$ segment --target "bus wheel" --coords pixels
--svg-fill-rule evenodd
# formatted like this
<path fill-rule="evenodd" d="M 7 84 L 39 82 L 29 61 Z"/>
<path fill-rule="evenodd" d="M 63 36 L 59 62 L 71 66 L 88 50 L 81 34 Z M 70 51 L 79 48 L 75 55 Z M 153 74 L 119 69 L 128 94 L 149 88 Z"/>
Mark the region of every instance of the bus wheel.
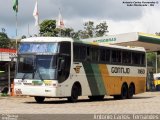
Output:
<path fill-rule="evenodd" d="M 99 95 L 97 96 L 88 96 L 88 98 L 92 101 L 99 101 L 104 99 L 104 95 Z"/>
<path fill-rule="evenodd" d="M 45 98 L 46 97 L 41 97 L 37 96 L 35 97 L 34 97 L 37 103 L 43 103 Z"/>
<path fill-rule="evenodd" d="M 156 91 L 160 91 L 160 85 L 156 85 Z"/>
<path fill-rule="evenodd" d="M 72 96 L 68 97 L 68 101 L 71 102 L 77 102 L 79 94 L 80 89 L 79 91 L 80 88 L 76 85 L 74 84 L 72 88 L 71 95 Z"/>
<path fill-rule="evenodd" d="M 128 89 L 127 84 L 123 84 L 121 90 L 121 99 L 126 99 L 128 95 Z"/>
<path fill-rule="evenodd" d="M 132 84 L 130 84 L 128 92 L 128 94 L 127 98 L 130 99 L 133 97 L 135 90 L 134 85 Z"/>

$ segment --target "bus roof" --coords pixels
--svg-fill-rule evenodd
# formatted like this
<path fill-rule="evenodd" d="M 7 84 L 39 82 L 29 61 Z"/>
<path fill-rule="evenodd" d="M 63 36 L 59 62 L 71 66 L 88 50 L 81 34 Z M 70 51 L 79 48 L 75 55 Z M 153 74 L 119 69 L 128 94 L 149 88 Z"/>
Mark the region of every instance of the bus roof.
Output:
<path fill-rule="evenodd" d="M 31 43 L 38 42 L 55 42 L 68 41 L 72 42 L 74 40 L 72 38 L 62 37 L 33 37 L 29 38 L 23 39 L 19 42 L 33 42 Z"/>
<path fill-rule="evenodd" d="M 152 34 L 148 34 L 137 32 L 131 32 L 133 33 L 128 33 L 115 35 L 111 35 L 102 37 L 92 38 L 86 39 L 82 39 L 82 41 L 86 41 L 91 42 L 107 44 L 122 46 L 128 46 L 143 47 L 145 48 L 147 52 L 154 51 L 160 51 L 160 36 L 157 36 Z"/>
<path fill-rule="evenodd" d="M 88 45 L 102 46 L 103 47 L 114 48 L 127 50 L 140 51 L 146 52 L 147 51 L 143 48 L 145 47 L 135 47 L 127 46 L 123 46 L 108 44 L 99 43 L 84 41 L 74 41 L 77 43 L 82 43 Z"/>
<path fill-rule="evenodd" d="M 28 42 L 34 43 L 34 42 L 38 43 L 36 42 L 61 42 L 65 41 L 74 42 L 86 44 L 101 46 L 113 48 L 116 48 L 130 50 L 128 49 L 138 51 L 144 51 L 145 53 L 145 49 L 142 47 L 134 47 L 126 46 L 128 47 L 124 46 L 112 45 L 108 44 L 93 42 L 92 42 L 88 40 L 84 41 L 83 39 L 83 41 L 77 40 L 74 41 L 72 38 L 62 37 L 33 37 L 24 39 L 21 40 L 22 44 L 24 41 L 25 43 Z"/>

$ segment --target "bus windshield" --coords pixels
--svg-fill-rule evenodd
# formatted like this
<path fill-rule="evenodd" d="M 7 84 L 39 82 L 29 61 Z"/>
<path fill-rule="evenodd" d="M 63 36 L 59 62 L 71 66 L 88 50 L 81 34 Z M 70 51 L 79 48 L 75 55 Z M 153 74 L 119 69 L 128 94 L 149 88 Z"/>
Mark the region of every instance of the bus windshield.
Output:
<path fill-rule="evenodd" d="M 21 43 L 19 48 L 19 52 L 20 54 L 29 53 L 57 53 L 58 51 L 58 43 L 54 42 L 56 43 Z"/>
<path fill-rule="evenodd" d="M 35 55 L 37 56 L 31 55 L 20 55 L 18 59 L 18 62 L 16 78 L 19 79 L 34 79 L 39 80 L 37 79 L 46 80 L 57 79 L 57 55 Z"/>

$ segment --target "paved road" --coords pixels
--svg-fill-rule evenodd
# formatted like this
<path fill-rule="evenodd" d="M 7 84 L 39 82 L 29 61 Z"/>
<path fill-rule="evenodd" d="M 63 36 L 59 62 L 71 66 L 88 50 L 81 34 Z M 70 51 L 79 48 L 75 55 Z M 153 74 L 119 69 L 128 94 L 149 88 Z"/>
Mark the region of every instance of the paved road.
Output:
<path fill-rule="evenodd" d="M 0 97 L 0 120 L 53 120 L 111 120 L 109 119 L 115 120 L 119 120 L 116 118 L 114 118 L 113 114 L 117 115 L 121 120 L 125 118 L 126 119 L 130 120 L 134 118 L 136 113 L 137 114 L 145 114 L 145 115 L 149 114 L 152 116 L 147 116 L 147 120 L 152 119 L 160 119 L 160 96 L 160 92 L 146 92 L 146 93 L 135 95 L 133 99 L 119 100 L 115 100 L 111 97 L 107 97 L 102 101 L 89 101 L 87 97 L 80 97 L 78 102 L 76 103 L 68 103 L 66 99 L 48 99 L 42 104 L 37 104 L 34 99 L 35 98 L 27 97 Z M 140 120 L 144 119 L 146 120 L 146 116 L 135 117 L 139 119 L 133 119 L 136 120 Z M 101 115 L 105 115 L 106 116 L 101 116 Z M 155 114 L 159 114 L 159 115 L 155 115 Z M 31 115 L 26 115 L 29 114 Z M 121 114 L 120 116 L 118 115 Z"/>
<path fill-rule="evenodd" d="M 146 92 L 146 93 L 135 95 L 133 99 L 119 100 L 115 100 L 111 97 L 107 97 L 102 101 L 89 101 L 87 97 L 80 97 L 79 101 L 76 103 L 68 103 L 66 99 L 55 99 L 51 98 L 46 100 L 43 104 L 37 104 L 34 99 L 35 98 L 27 97 L 0 97 L 0 114 L 6 114 L 4 113 L 13 114 L 110 114 L 114 113 L 119 114 L 144 114 L 142 113 L 151 114 L 160 114 L 160 92 Z"/>

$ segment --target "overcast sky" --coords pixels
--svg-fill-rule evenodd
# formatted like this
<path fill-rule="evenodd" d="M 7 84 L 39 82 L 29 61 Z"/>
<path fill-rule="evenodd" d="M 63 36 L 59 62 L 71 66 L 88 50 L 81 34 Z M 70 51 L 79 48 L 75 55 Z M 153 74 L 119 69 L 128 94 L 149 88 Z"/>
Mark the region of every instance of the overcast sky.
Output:
<path fill-rule="evenodd" d="M 140 32 L 151 33 L 160 32 L 160 0 L 38 0 L 40 22 L 46 19 L 57 19 L 58 15 L 58 10 L 60 7 L 64 22 L 66 27 L 72 28 L 76 30 L 83 29 L 83 25 L 85 21 L 91 20 L 97 23 L 101 22 L 106 21 L 108 25 L 109 34 L 111 35 L 115 34 L 131 32 Z M 37 28 L 34 26 L 35 20 L 33 16 L 33 12 L 36 0 L 19 0 L 18 23 L 18 36 L 28 35 L 28 24 L 29 26 L 29 33 L 32 35 L 36 33 Z M 14 38 L 16 35 L 15 28 L 16 30 L 15 13 L 12 8 L 13 5 L 12 0 L 0 0 L 0 32 L 1 28 L 5 28 L 7 33 L 9 37 Z M 128 1 L 147 2 L 147 1 L 152 2 L 156 2 L 153 7 L 148 5 L 144 7 L 140 6 L 128 6 L 124 2 Z"/>

